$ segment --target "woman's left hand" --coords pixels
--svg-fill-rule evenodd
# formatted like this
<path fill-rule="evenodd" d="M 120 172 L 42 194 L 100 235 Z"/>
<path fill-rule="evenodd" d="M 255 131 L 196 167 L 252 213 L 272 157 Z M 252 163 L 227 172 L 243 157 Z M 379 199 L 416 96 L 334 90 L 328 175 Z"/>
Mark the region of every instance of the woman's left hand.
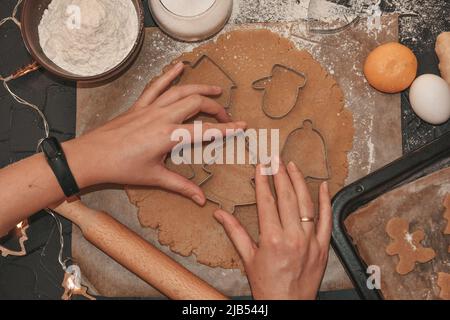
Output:
<path fill-rule="evenodd" d="M 256 171 L 256 191 L 260 233 L 259 242 L 255 243 L 237 219 L 232 215 L 222 210 L 216 212 L 215 217 L 223 226 L 242 258 L 252 291 L 254 299 L 315 299 L 321 283 L 327 263 L 332 224 L 331 205 L 327 182 L 323 183 L 320 188 L 320 197 L 319 219 L 316 225 L 314 206 L 304 178 L 302 174 L 294 163 L 290 163 L 287 168 L 280 162 L 279 172 L 274 176 L 277 200 L 273 196 L 270 188 L 268 176 L 262 175 L 260 165 Z"/>

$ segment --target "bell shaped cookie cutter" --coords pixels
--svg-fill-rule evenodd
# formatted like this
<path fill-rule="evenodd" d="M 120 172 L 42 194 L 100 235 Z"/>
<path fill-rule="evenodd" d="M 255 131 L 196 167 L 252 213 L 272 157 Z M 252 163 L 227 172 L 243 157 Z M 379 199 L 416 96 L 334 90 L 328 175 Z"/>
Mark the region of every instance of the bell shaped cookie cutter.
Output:
<path fill-rule="evenodd" d="M 187 61 L 182 61 L 187 69 L 185 69 L 185 73 L 188 72 L 194 72 L 199 69 L 203 66 L 208 66 L 212 68 L 226 79 L 228 83 L 225 86 L 218 81 L 215 83 L 204 83 L 207 84 L 222 87 L 223 91 L 221 97 L 226 97 L 222 99 L 225 100 L 223 104 L 224 109 L 229 109 L 232 103 L 233 93 L 237 88 L 237 84 L 235 82 L 227 72 L 216 62 L 212 58 L 205 54 L 202 54 L 195 62 Z M 174 81 L 174 85 L 183 84 L 183 74 Z"/>
<path fill-rule="evenodd" d="M 294 69 L 281 64 L 276 64 L 272 66 L 271 75 L 252 82 L 252 88 L 259 91 L 263 91 L 262 104 L 262 110 L 267 117 L 277 120 L 284 118 L 292 111 L 297 104 L 300 92 L 307 84 L 307 77 L 305 74 Z M 282 83 L 280 83 L 280 72 L 294 75 L 299 80 L 298 85 L 295 81 L 295 88 L 293 88 L 293 92 L 288 92 L 293 96 L 287 104 L 288 105 L 286 110 L 280 114 L 275 114 L 270 111 L 270 104 L 274 102 L 275 99 L 278 104 L 280 100 L 272 97 L 286 88 L 281 87 Z"/>
<path fill-rule="evenodd" d="M 312 120 L 307 119 L 303 121 L 302 126 L 295 129 L 289 134 L 285 144 L 282 151 L 282 155 L 286 152 L 287 146 L 291 139 L 293 139 L 295 135 L 301 132 L 305 132 L 308 133 L 308 131 L 314 135 L 318 143 L 318 144 L 313 151 L 319 153 L 317 154 L 321 159 L 318 161 L 322 160 L 324 165 L 320 169 L 326 173 L 323 175 L 315 175 L 305 172 L 305 179 L 310 179 L 323 181 L 327 181 L 331 179 L 331 171 L 329 165 L 328 150 L 327 145 L 325 139 L 319 130 L 316 129 L 314 125 Z M 310 154 L 309 154 L 308 157 L 315 156 Z M 288 160 L 294 160 L 293 158 Z"/>

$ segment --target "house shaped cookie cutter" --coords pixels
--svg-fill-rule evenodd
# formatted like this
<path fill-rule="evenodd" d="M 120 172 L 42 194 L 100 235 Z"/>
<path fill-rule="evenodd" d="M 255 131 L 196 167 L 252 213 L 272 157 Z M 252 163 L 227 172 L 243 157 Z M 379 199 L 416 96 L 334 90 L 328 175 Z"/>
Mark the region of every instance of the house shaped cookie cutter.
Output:
<path fill-rule="evenodd" d="M 226 102 L 223 107 L 226 109 L 230 108 L 232 103 L 233 91 L 237 89 L 237 85 L 228 73 L 216 62 L 212 58 L 205 54 L 203 54 L 195 62 L 187 61 L 183 61 L 183 64 L 193 70 L 197 69 L 200 66 L 205 63 L 209 63 L 221 73 L 223 74 L 223 76 L 229 80 L 229 85 L 225 87 L 222 87 L 223 91 L 222 95 L 227 95 Z M 174 84 L 179 84 L 181 80 L 183 75 L 181 75 L 175 80 Z M 220 84 L 215 84 L 218 85 Z"/>

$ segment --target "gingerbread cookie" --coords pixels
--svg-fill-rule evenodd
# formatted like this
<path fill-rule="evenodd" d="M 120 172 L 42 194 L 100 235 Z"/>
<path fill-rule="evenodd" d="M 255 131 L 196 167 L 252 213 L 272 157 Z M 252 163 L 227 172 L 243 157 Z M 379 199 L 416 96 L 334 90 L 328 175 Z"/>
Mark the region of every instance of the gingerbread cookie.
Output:
<path fill-rule="evenodd" d="M 433 259 L 436 255 L 434 250 L 430 248 L 425 248 L 421 245 L 421 241 L 425 238 L 425 233 L 420 229 L 412 233 L 409 232 L 409 224 L 407 220 L 395 217 L 388 221 L 386 227 L 386 231 L 393 241 L 386 247 L 386 253 L 389 255 L 399 255 L 399 261 L 396 267 L 396 271 L 401 275 L 404 275 L 414 270 L 416 262 L 423 263 L 427 262 Z"/>
<path fill-rule="evenodd" d="M 443 232 L 445 236 L 446 235 L 450 235 L 450 194 L 447 194 L 447 195 L 444 200 L 444 206 L 446 209 L 443 215 L 445 220 L 446 219 L 447 221 L 447 225 Z M 450 253 L 450 245 L 448 248 L 448 252 Z"/>
<path fill-rule="evenodd" d="M 447 221 L 447 225 L 444 231 L 445 236 L 446 235 L 450 235 L 450 194 L 449 194 L 445 197 L 444 202 L 444 206 L 446 209 L 444 213 L 444 217 Z"/>
<path fill-rule="evenodd" d="M 439 297 L 444 300 L 450 300 L 450 274 L 441 272 L 439 273 L 438 274 L 438 279 L 437 283 L 440 288 L 440 292 Z"/>

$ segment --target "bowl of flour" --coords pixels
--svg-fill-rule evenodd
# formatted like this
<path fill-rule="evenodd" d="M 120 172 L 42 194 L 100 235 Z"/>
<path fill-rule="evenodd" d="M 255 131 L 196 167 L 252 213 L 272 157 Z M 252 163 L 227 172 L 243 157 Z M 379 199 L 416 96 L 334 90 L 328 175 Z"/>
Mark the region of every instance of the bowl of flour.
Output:
<path fill-rule="evenodd" d="M 22 12 L 22 33 L 25 45 L 30 53 L 36 61 L 49 71 L 63 78 L 83 82 L 98 82 L 107 80 L 119 75 L 128 67 L 137 56 L 143 42 L 144 34 L 144 18 L 142 1 L 138 0 L 24 0 Z"/>

